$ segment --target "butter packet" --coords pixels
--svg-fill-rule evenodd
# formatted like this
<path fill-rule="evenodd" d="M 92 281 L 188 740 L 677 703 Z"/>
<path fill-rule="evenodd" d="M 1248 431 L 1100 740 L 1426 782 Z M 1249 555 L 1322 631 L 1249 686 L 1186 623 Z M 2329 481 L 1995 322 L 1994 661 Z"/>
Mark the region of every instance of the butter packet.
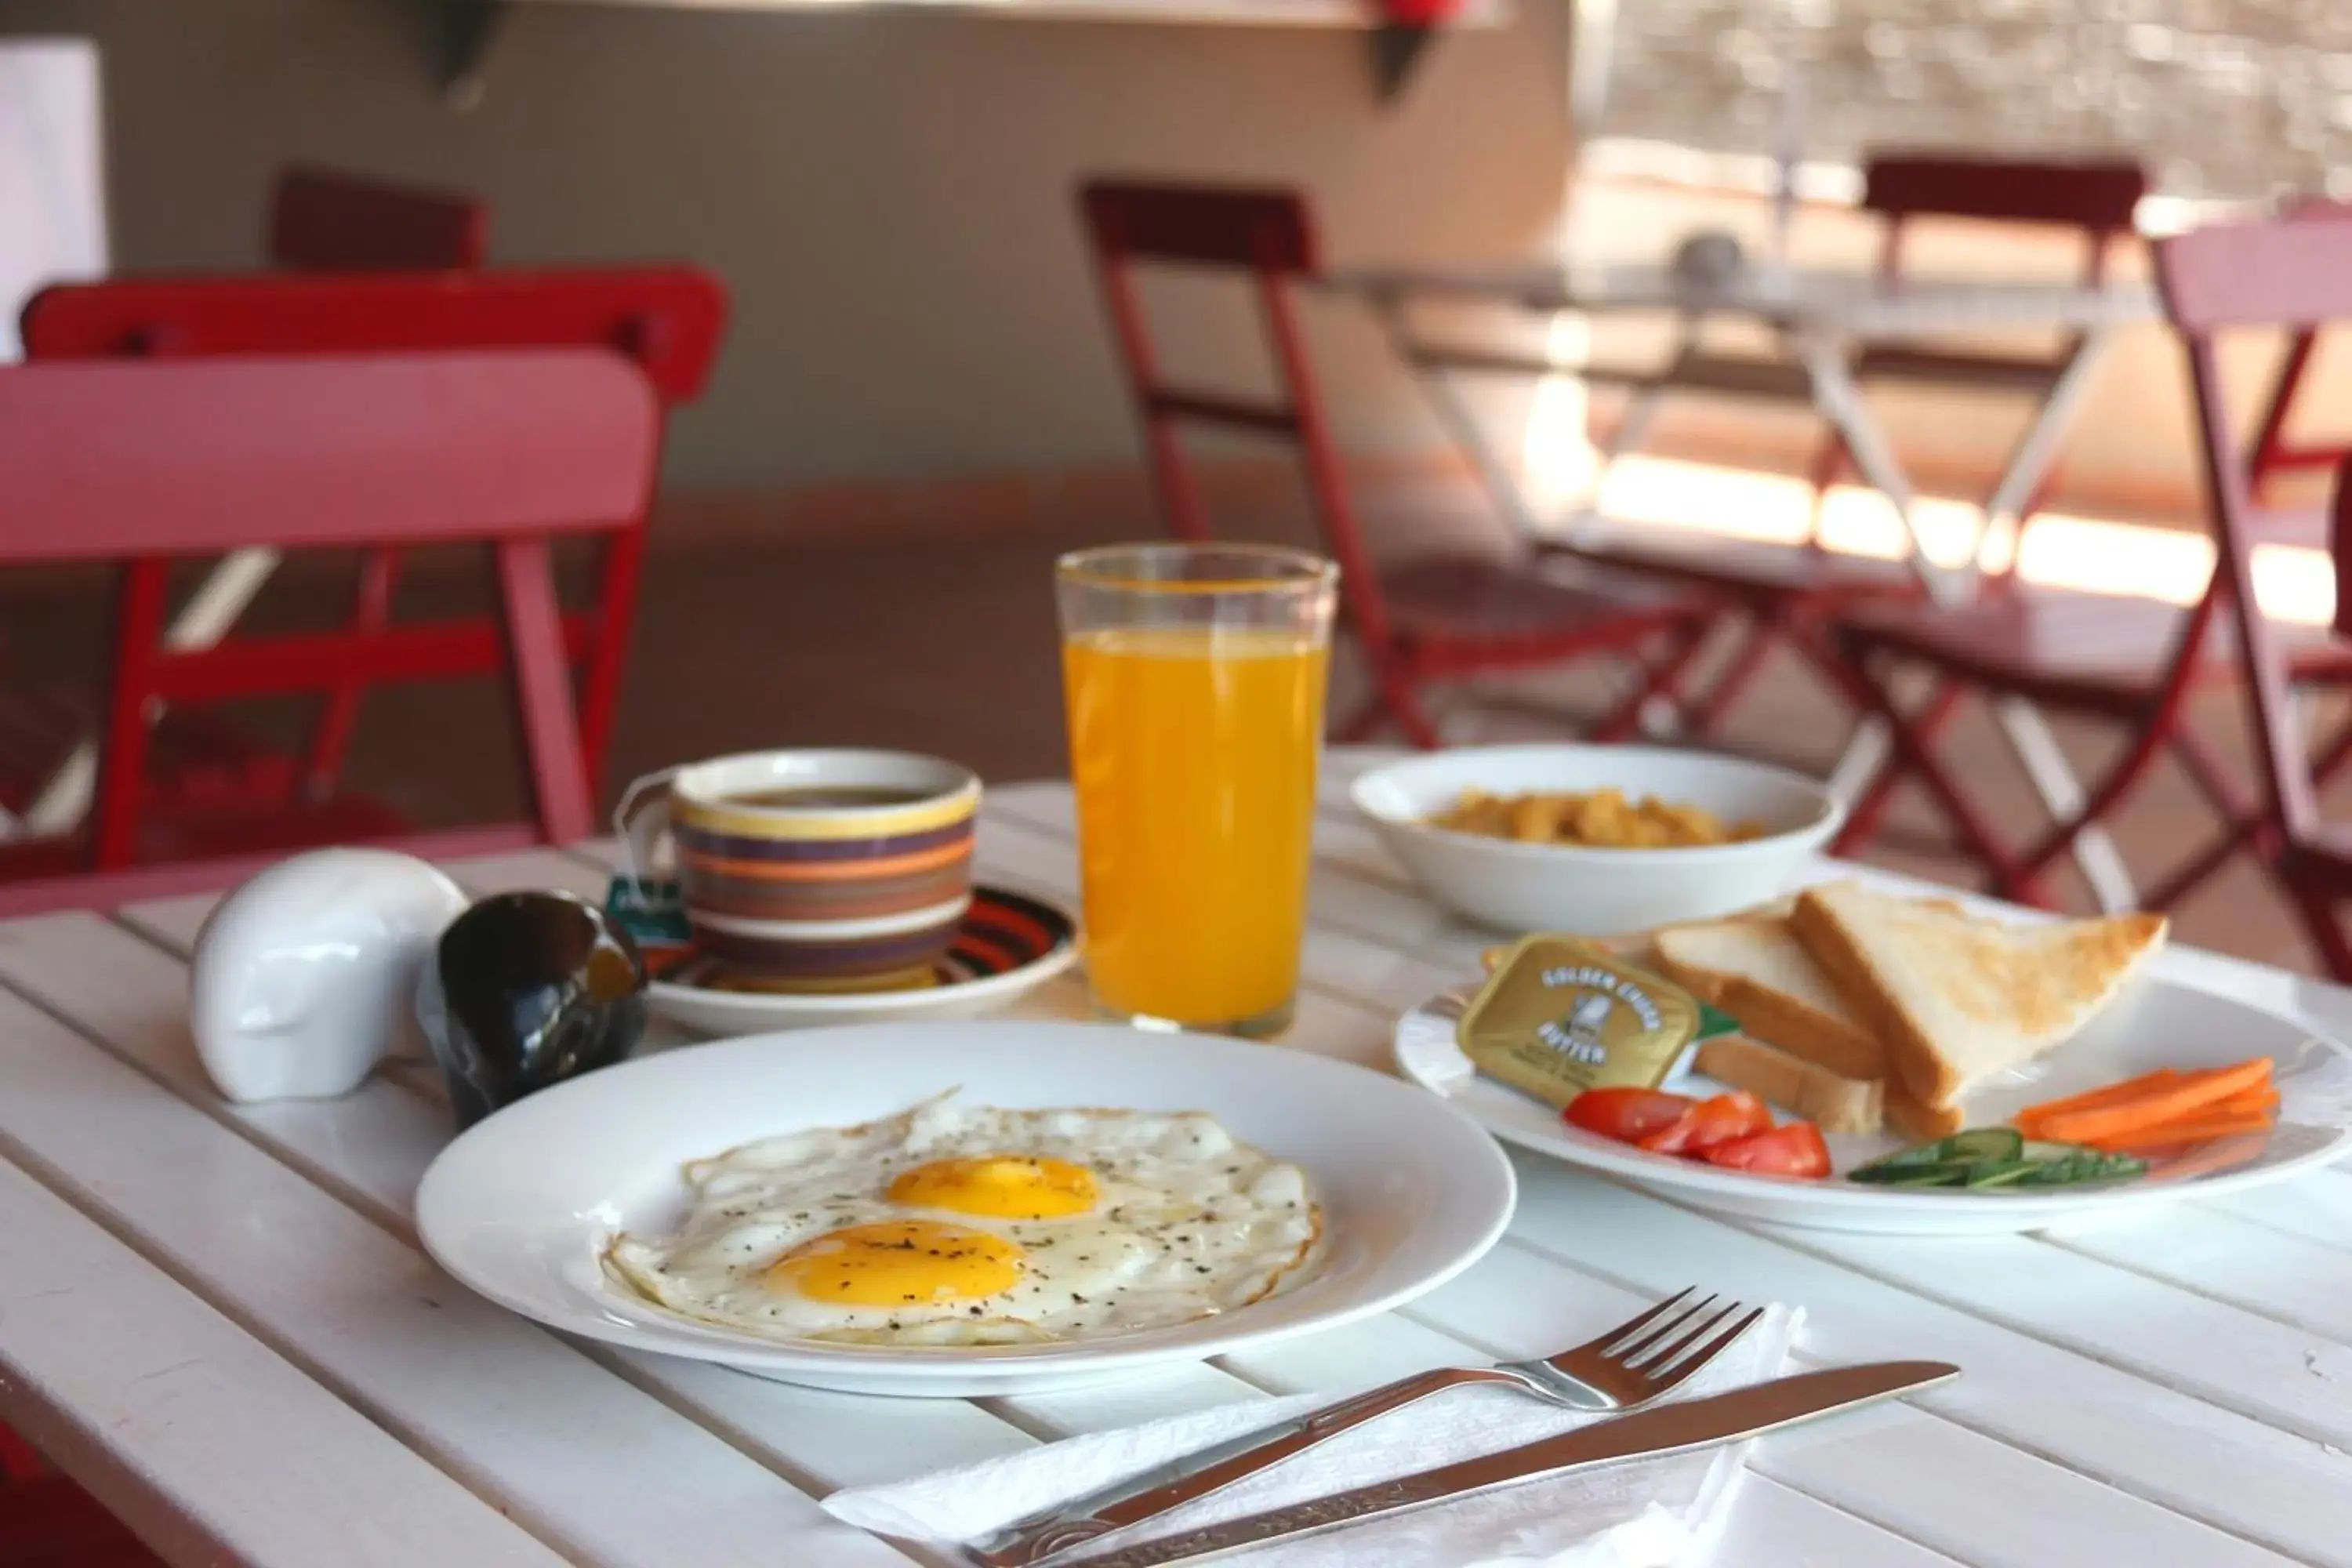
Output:
<path fill-rule="evenodd" d="M 1456 1042 L 1481 1072 L 1562 1109 L 1586 1089 L 1603 1087 L 1654 1088 L 1687 1071 L 1700 1042 L 1738 1030 L 1738 1022 L 1668 980 L 1622 960 L 1592 943 L 1559 935 L 1528 935 L 1505 952 L 1457 1023 Z"/>

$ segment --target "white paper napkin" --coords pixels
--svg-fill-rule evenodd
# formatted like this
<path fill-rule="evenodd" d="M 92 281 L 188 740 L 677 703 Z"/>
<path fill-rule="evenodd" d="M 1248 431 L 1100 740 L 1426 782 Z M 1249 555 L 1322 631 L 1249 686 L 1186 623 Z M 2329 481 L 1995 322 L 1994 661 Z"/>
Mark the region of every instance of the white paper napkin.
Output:
<path fill-rule="evenodd" d="M 1293 1568 L 1332 1563 L 1342 1541 L 1348 1568 L 1683 1568 L 1705 1563 L 1728 1510 L 1748 1444 L 1607 1468 L 1360 1525 L 1344 1533 L 1270 1544 L 1230 1558 L 1255 1568 Z M 1128 1429 L 1088 1435 L 963 1468 L 832 1494 L 823 1504 L 835 1517 L 869 1531 L 934 1543 L 969 1541 L 1045 1508 L 1222 1439 L 1333 1402 L 1326 1394 L 1216 1407 Z M 1604 1417 L 1566 1412 L 1493 1384 L 1453 1390 L 1370 1423 L 1201 1501 L 1090 1545 L 1090 1552 L 1240 1517 L 1549 1436 Z M 1699 1397 L 1783 1374 L 1802 1311 L 1774 1306 L 1740 1342 L 1676 1391 L 1675 1398 Z"/>

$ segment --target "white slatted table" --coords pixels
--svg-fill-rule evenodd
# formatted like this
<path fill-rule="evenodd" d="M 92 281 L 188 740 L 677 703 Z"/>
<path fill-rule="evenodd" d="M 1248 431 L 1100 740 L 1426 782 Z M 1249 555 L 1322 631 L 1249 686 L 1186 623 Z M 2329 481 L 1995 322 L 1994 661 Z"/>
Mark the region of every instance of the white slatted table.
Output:
<path fill-rule="evenodd" d="M 2118 1229 L 1984 1241 L 1849 1238 L 1728 1222 L 1526 1157 L 1512 1236 L 1469 1274 L 1401 1314 L 1094 1391 L 970 1401 L 889 1401 L 792 1389 L 706 1366 L 572 1344 L 469 1297 L 418 1253 L 409 1215 L 415 1182 L 449 1131 L 437 1084 L 423 1064 L 398 1064 L 343 1100 L 236 1109 L 215 1099 L 199 1071 L 184 1026 L 185 953 L 207 903 L 185 899 L 102 918 L 77 913 L 0 925 L 0 1419 L 24 1429 L 174 1562 L 281 1564 L 816 1565 L 944 1561 L 834 1525 L 812 1500 L 836 1486 L 885 1479 L 1187 1408 L 1310 1389 L 1344 1392 L 1435 1363 L 1555 1350 L 1689 1282 L 1808 1307 L 1807 1361 L 1944 1357 L 1968 1375 L 1914 1402 L 1765 1441 L 1738 1503 L 1722 1567 L 2270 1563 L 2352 1564 L 2352 1176 L 2331 1170 L 2265 1194 L 2175 1207 Z M 1319 826 L 1307 985 L 1290 1045 L 1382 1066 L 1392 1015 L 1474 968 L 1484 937 L 1426 905 L 1345 810 L 1342 782 L 1366 754 L 1336 753 Z M 981 848 L 985 875 L 1071 898 L 1076 868 L 1065 785 L 992 790 Z M 2352 992 L 2185 951 L 2163 960 L 2177 973 L 2344 1031 Z M 600 893 L 607 864 L 594 846 L 451 867 L 476 890 L 551 885 Z M 1083 1010 L 1074 980 L 1032 1002 L 1044 1016 Z"/>
<path fill-rule="evenodd" d="M 1693 287 L 1664 267 L 1559 261 L 1463 267 L 1358 268 L 1328 274 L 1328 286 L 1365 298 L 1499 510 L 1525 539 L 1591 543 L 1609 528 L 1598 507 L 1610 466 L 1642 447 L 1666 396 L 1680 390 L 1807 400 L 1843 441 L 1860 475 L 1894 507 L 1908 541 L 1907 563 L 1931 596 L 1964 602 L 1978 587 L 1978 563 L 1958 571 L 1933 566 L 1916 520 L 1915 487 L 1854 377 L 1855 355 L 1872 346 L 1981 331 L 2067 331 L 2072 341 L 1983 504 L 1979 550 L 2001 522 L 2014 523 L 2047 472 L 2116 330 L 2161 317 L 2154 289 L 2137 285 L 2091 286 L 1908 276 L 1893 283 L 1873 274 L 1750 266 L 1715 286 Z M 1477 418 L 1454 378 L 1465 374 L 1573 377 L 1628 384 L 1633 397 L 1601 449 L 1583 496 L 1549 522 Z M 1486 303 L 1547 317 L 1672 313 L 1677 320 L 1675 350 L 1653 372 L 1633 373 L 1434 342 L 1416 323 L 1411 309 L 1418 300 Z M 1995 705 L 2001 731 L 2055 821 L 2083 806 L 2085 792 L 2038 710 L 2019 698 Z M 1781 362 L 1736 362 L 1710 374 L 1691 368 L 1684 354 L 1698 349 L 1707 322 L 1728 318 L 1769 328 L 1786 353 Z M 2069 852 L 2105 910 L 2123 911 L 2139 904 L 2130 874 L 2105 830 L 2093 825 Z M 1863 724 L 1831 775 L 1832 789 L 1849 798 L 1879 769 L 1890 741 L 1874 719 Z"/>

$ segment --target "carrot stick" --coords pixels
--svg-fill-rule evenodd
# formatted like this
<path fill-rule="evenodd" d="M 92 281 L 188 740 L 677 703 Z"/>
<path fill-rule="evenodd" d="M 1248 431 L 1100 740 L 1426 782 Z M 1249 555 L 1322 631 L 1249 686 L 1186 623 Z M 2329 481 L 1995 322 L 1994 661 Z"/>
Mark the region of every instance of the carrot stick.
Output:
<path fill-rule="evenodd" d="M 2105 1152 L 2136 1153 L 2269 1130 L 2274 1124 L 2269 1114 L 2257 1112 L 2214 1116 L 2196 1116 L 2144 1127 L 2099 1140 L 2093 1146 Z"/>
<path fill-rule="evenodd" d="M 2147 1092 L 2171 1084 L 2184 1076 L 2179 1069 L 2169 1068 L 2070 1097 L 2042 1102 L 2023 1109 L 2015 1120 L 2021 1131 L 2032 1131 L 2028 1122 L 2046 1120 L 2050 1115 L 2095 1108 L 2137 1098 Z"/>
<path fill-rule="evenodd" d="M 2280 1104 L 2281 1098 L 2276 1089 L 2263 1087 L 2241 1092 L 2200 1109 L 2200 1114 L 2244 1114 L 2258 1113 L 2273 1110 Z"/>
<path fill-rule="evenodd" d="M 2180 1117 L 2137 1126 L 2125 1132 L 2110 1134 L 2105 1141 L 2126 1140 L 2138 1142 L 2171 1133 L 2176 1130 L 2189 1125 L 2222 1121 L 2258 1121 L 2267 1124 L 2276 1121 L 2274 1113 L 2267 1109 L 2242 1110 L 2223 1110 L 2212 1106 L 2205 1106 Z"/>
<path fill-rule="evenodd" d="M 2189 1074 L 2178 1081 L 2120 1102 L 2076 1111 L 2054 1113 L 2038 1120 L 2039 1135 L 2062 1142 L 2094 1142 L 2158 1123 L 2174 1121 L 2245 1090 L 2267 1085 L 2272 1068 L 2269 1058 L 2256 1058 L 2231 1066 Z"/>

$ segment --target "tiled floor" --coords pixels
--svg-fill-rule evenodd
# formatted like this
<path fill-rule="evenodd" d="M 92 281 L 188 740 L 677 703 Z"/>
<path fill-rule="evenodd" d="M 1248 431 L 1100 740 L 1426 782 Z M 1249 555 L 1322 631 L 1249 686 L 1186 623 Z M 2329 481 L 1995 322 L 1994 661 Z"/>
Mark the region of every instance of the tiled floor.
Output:
<path fill-rule="evenodd" d="M 614 756 L 613 784 L 676 760 L 779 744 L 853 743 L 919 748 L 961 758 L 995 780 L 1062 772 L 1063 741 L 1049 567 L 1059 550 L 1150 531 L 1142 521 L 1105 518 L 1098 526 L 1045 536 L 865 545 L 722 543 L 656 538 L 649 560 L 637 644 Z M 371 699 L 352 766 L 356 782 L 431 820 L 466 820 L 500 813 L 517 800 L 518 773 L 499 696 L 483 689 L 394 690 Z M 0 678 L 94 671 L 103 633 L 95 579 L 15 587 L 0 599 Z M 1729 743 L 1819 768 L 1840 751 L 1847 722 L 1836 705 L 1801 670 L 1777 665 L 1731 716 Z M 2307 965 L 2298 935 L 2256 869 L 2238 865 L 2179 911 L 2179 939 L 2273 963 Z M 2136 868 L 2158 869 L 2202 844 L 2211 818 L 2183 781 L 2167 774 L 2151 783 L 2120 822 L 2121 847 Z M 1950 742 L 2005 822 L 2030 823 L 2032 800 L 1989 721 L 1970 714 Z M 1925 842 L 1927 814 L 1907 802 L 1874 859 L 1950 879 L 1960 868 Z M 291 582 L 262 609 L 264 621 L 333 613 L 336 593 L 316 579 Z M 2195 721 L 2242 763 L 2244 722 L 2231 692 L 2200 699 Z M 1489 525 L 1443 497 L 1420 526 L 1493 537 Z M 2063 740 L 2086 767 L 2113 743 L 2097 731 L 2061 725 Z M 1464 737 L 1530 733 L 1529 720 L 1467 714 Z M 1537 694 L 1571 708 L 1598 699 L 1593 681 L 1570 677 Z M 420 574 L 422 598 L 451 600 L 455 574 Z M 1234 530 L 1258 536 L 1293 532 L 1264 520 Z M 1386 521 L 1391 542 L 1413 531 L 1400 514 Z"/>

